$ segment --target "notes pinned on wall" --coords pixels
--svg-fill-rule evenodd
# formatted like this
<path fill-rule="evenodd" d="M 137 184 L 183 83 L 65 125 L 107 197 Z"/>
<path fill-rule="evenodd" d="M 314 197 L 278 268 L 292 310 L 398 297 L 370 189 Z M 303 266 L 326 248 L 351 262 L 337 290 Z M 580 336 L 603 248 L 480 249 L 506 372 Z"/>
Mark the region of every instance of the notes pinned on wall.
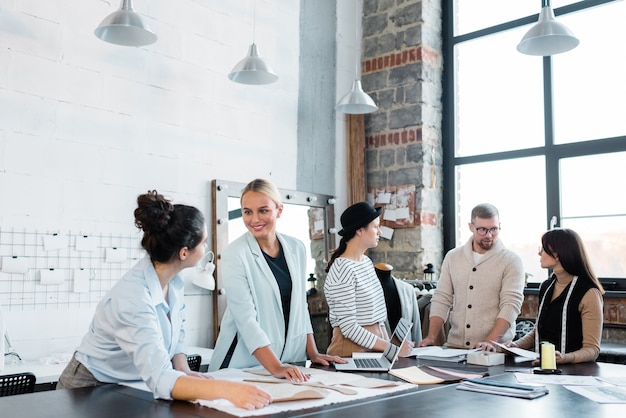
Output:
<path fill-rule="evenodd" d="M 391 240 L 393 236 L 394 230 L 394 229 L 385 226 L 381 226 L 381 236 L 386 239 L 389 240 Z"/>
<path fill-rule="evenodd" d="M 50 231 L 42 231 L 19 229 L 4 229 L 0 226 L 0 305 L 11 310 L 32 310 L 44 305 L 46 309 L 66 309 L 85 306 L 95 306 L 108 291 L 132 265 L 146 254 L 139 244 L 136 231 L 126 234 Z"/>
<path fill-rule="evenodd" d="M 73 293 L 85 293 L 89 292 L 89 283 L 91 276 L 91 272 L 86 269 L 75 269 L 73 275 Z"/>
<path fill-rule="evenodd" d="M 119 263 L 124 262 L 127 260 L 126 253 L 124 250 L 116 247 L 109 247 L 111 248 L 106 248 L 106 252 L 105 261 L 108 263 Z"/>
<path fill-rule="evenodd" d="M 27 273 L 28 269 L 28 259 L 25 257 L 16 257 L 6 256 L 2 258 L 2 264 L 1 271 L 7 273 Z"/>
<path fill-rule="evenodd" d="M 54 234 L 50 235 L 43 235 L 43 242 L 45 251 L 50 251 L 62 249 L 67 247 L 67 239 L 65 236 L 58 234 Z"/>
<path fill-rule="evenodd" d="M 94 237 L 89 236 L 85 235 L 81 235 L 76 237 L 76 242 L 75 246 L 77 251 L 96 251 L 98 244 L 98 240 Z"/>
<path fill-rule="evenodd" d="M 63 283 L 65 278 L 65 274 L 63 270 L 55 269 L 42 269 L 38 272 L 40 272 L 40 283 L 43 285 L 55 285 Z"/>

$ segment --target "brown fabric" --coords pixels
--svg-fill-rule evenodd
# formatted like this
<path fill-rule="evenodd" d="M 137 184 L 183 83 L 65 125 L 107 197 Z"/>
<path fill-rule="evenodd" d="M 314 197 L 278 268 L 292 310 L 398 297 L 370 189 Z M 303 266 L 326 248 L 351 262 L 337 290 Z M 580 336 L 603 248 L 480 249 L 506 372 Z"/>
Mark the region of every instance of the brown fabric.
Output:
<path fill-rule="evenodd" d="M 447 336 L 448 330 L 449 332 L 450 325 L 447 320 L 444 325 L 437 335 L 434 345 L 437 346 L 442 346 L 446 344 Z M 421 316 L 422 320 L 422 331 L 424 336 L 428 335 L 430 322 L 429 315 L 430 317 L 430 302 L 424 308 L 423 315 Z M 467 348 L 465 347 L 458 347 L 461 348 Z"/>
<path fill-rule="evenodd" d="M 334 327 L 333 330 L 332 340 L 327 350 L 327 354 L 330 355 L 342 357 L 352 357 L 352 352 L 369 352 L 374 351 L 357 344 L 353 341 L 343 335 L 339 327 Z M 385 327 L 379 323 L 363 326 L 367 330 L 372 333 L 385 340 L 390 340 Z"/>

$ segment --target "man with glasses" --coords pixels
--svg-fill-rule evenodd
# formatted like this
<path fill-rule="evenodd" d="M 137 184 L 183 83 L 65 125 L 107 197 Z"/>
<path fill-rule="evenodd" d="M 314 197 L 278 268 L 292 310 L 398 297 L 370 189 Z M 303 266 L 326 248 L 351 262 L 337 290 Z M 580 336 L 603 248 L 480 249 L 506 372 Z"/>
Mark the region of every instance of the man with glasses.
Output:
<path fill-rule="evenodd" d="M 448 252 L 443 261 L 440 277 L 431 302 L 429 330 L 428 335 L 417 345 L 422 346 L 434 345 L 447 319 L 450 328 L 447 337 L 446 345 L 456 348 L 478 348 L 489 351 L 496 351 L 493 341 L 502 343 L 512 341 L 515 335 L 515 322 L 520 312 L 523 300 L 524 274 L 523 264 L 519 256 L 506 248 L 499 238 L 500 226 L 499 214 L 496 206 L 483 202 L 472 209 L 469 227 L 473 235 L 464 246 L 456 248 Z"/>

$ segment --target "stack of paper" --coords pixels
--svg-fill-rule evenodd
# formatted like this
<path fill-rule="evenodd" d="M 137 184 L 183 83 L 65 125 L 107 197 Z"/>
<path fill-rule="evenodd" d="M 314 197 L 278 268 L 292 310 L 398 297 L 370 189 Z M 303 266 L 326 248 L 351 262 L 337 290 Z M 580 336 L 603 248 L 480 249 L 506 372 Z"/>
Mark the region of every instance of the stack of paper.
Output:
<path fill-rule="evenodd" d="M 455 349 L 438 346 L 428 346 L 426 347 L 419 347 L 413 348 L 409 355 L 409 357 L 415 356 L 416 358 L 424 360 L 444 361 L 451 362 L 460 362 L 465 361 L 468 353 L 472 351 L 480 351 L 478 350 Z"/>
<path fill-rule="evenodd" d="M 548 394 L 548 389 L 543 385 L 525 385 L 513 383 L 508 383 L 484 379 L 467 379 L 457 386 L 457 389 L 484 393 L 523 398 L 528 399 L 532 399 Z"/>

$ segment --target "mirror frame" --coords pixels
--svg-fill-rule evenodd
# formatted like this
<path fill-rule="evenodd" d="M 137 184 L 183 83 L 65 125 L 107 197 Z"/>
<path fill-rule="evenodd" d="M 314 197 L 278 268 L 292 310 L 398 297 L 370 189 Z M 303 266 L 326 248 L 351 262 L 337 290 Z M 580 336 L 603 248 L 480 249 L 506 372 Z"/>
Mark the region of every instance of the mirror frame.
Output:
<path fill-rule="evenodd" d="M 244 183 L 215 179 L 212 183 L 212 245 L 215 258 L 215 276 L 216 286 L 213 292 L 213 335 L 215 343 L 219 334 L 220 325 L 226 306 L 226 298 L 220 266 L 221 255 L 229 243 L 228 232 L 229 217 L 228 206 L 228 198 L 240 198 L 242 189 L 248 184 Z M 335 220 L 334 209 L 335 197 L 329 195 L 279 188 L 280 193 L 283 204 L 293 204 L 324 209 L 324 237 L 325 259 L 328 260 L 330 252 L 335 249 Z"/>

